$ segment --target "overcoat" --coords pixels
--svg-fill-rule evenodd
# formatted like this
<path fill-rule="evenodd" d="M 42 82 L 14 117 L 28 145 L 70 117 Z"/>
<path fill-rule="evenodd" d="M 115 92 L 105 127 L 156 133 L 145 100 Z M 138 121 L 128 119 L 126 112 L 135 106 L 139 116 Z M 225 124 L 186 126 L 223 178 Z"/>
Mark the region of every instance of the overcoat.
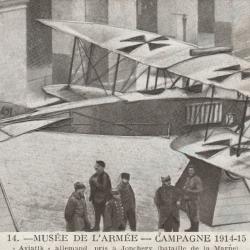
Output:
<path fill-rule="evenodd" d="M 104 217 L 104 231 L 109 232 L 115 231 L 119 231 L 124 230 L 125 226 L 124 225 L 124 210 L 122 204 L 121 199 L 117 199 L 113 198 L 106 203 Z"/>
<path fill-rule="evenodd" d="M 179 220 L 179 209 L 177 203 L 178 199 L 179 201 L 180 196 L 178 191 L 174 186 L 170 185 L 170 186 L 160 186 L 156 192 L 154 199 L 155 204 L 158 210 L 159 220 L 159 228 L 162 228 L 164 224 L 169 217 L 169 216 L 173 216 L 178 222 Z"/>
<path fill-rule="evenodd" d="M 125 184 L 126 183 L 120 183 L 117 188 L 118 188 L 119 191 L 121 196 L 121 199 L 123 206 L 125 212 L 131 209 L 134 210 L 135 210 L 136 205 L 135 196 L 134 192 L 130 184 L 129 183 Z"/>
<path fill-rule="evenodd" d="M 77 192 L 73 192 L 71 196 L 69 197 L 65 210 L 66 230 L 69 232 L 90 230 L 90 223 L 88 218 L 86 202 L 85 198 L 80 196 Z"/>

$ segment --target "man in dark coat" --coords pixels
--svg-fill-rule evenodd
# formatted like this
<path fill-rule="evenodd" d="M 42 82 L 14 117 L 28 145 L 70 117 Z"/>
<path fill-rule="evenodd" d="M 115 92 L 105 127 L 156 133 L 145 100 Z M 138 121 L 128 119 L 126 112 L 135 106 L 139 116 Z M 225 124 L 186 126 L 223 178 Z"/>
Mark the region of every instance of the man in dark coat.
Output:
<path fill-rule="evenodd" d="M 89 231 L 90 227 L 90 223 L 88 218 L 86 202 L 84 195 L 85 189 L 86 189 L 84 184 L 80 182 L 76 182 L 74 185 L 75 191 L 71 195 L 68 200 L 65 210 L 66 230 L 66 231 L 70 232 L 79 231 Z"/>
<path fill-rule="evenodd" d="M 122 204 L 124 209 L 124 216 L 125 227 L 127 223 L 127 221 L 128 221 L 131 231 L 136 231 L 136 216 L 135 207 L 136 209 L 135 195 L 133 190 L 129 182 L 130 178 L 130 174 L 128 173 L 121 173 L 121 181 L 119 185 L 118 184 L 118 189 L 120 193 L 121 197 Z"/>
<path fill-rule="evenodd" d="M 111 193 L 111 199 L 107 202 L 105 207 L 104 222 L 104 231 L 107 232 L 123 231 L 125 230 L 124 215 L 124 210 L 123 208 L 121 199 L 120 194 L 118 190 L 113 190 Z"/>
<path fill-rule="evenodd" d="M 162 182 L 162 186 L 157 189 L 154 200 L 156 206 L 158 210 L 159 218 L 159 226 L 158 224 L 159 229 L 164 229 L 164 231 L 169 232 L 173 232 L 171 231 L 178 232 L 179 230 L 180 223 L 179 214 L 180 199 L 179 193 L 175 187 L 171 185 L 171 180 L 170 176 L 166 176 L 168 177 L 163 177 L 161 178 Z"/>
<path fill-rule="evenodd" d="M 187 214 L 189 218 L 190 222 L 191 225 L 189 229 L 188 229 L 184 231 L 191 232 L 198 232 L 199 230 L 199 212 L 200 194 L 203 190 L 203 186 L 200 177 L 195 174 L 195 171 L 193 167 L 189 167 L 188 170 L 188 176 L 185 183 L 183 188 L 184 194 L 184 198 L 186 209 Z"/>
<path fill-rule="evenodd" d="M 100 229 L 100 222 L 101 216 L 104 216 L 105 204 L 109 198 L 110 197 L 111 187 L 111 183 L 109 175 L 104 171 L 105 165 L 106 164 L 102 161 L 96 161 L 95 168 L 96 173 L 91 177 L 89 181 L 90 187 L 90 196 L 89 201 L 92 201 L 95 213 L 95 224 L 93 229 L 91 230 L 95 231 L 99 231 Z"/>

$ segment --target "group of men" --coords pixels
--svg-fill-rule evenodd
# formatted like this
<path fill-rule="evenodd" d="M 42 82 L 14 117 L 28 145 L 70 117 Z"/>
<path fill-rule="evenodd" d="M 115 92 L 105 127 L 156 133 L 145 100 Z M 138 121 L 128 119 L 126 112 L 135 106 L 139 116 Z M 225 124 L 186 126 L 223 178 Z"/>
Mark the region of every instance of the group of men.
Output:
<path fill-rule="evenodd" d="M 136 231 L 136 206 L 135 195 L 130 183 L 130 173 L 121 173 L 121 180 L 118 186 L 114 189 L 112 189 L 111 181 L 109 176 L 104 170 L 106 164 L 102 161 L 96 161 L 95 167 L 95 172 L 89 180 L 90 190 L 90 195 L 89 200 L 93 205 L 95 216 L 94 226 L 92 228 L 89 220 L 86 202 L 84 193 L 87 187 L 82 183 L 77 181 L 74 185 L 75 190 L 69 198 L 65 209 L 66 231 L 100 231 L 101 216 L 103 219 L 103 231 L 107 232 L 114 231 L 125 231 L 128 222 L 131 231 Z M 179 209 L 183 203 L 191 224 L 190 228 L 184 231 L 195 232 L 199 230 L 199 196 L 203 189 L 201 179 L 196 175 L 193 167 L 189 167 L 188 174 L 184 186 L 180 189 L 172 185 L 170 176 L 162 177 L 162 186 L 158 188 L 155 194 L 154 201 L 158 211 L 159 217 L 159 229 L 169 232 L 173 231 L 178 233 L 180 225 Z"/>
<path fill-rule="evenodd" d="M 121 181 L 116 188 L 112 189 L 111 181 L 109 175 L 104 171 L 105 167 L 105 163 L 102 161 L 96 161 L 95 168 L 95 174 L 91 176 L 89 181 L 90 189 L 90 195 L 89 200 L 93 205 L 95 216 L 95 222 L 92 229 L 89 221 L 85 197 L 84 194 L 86 187 L 83 183 L 79 182 L 75 183 L 74 186 L 75 190 L 69 198 L 65 209 L 66 231 L 100 231 L 100 226 L 101 216 L 103 219 L 103 231 L 122 231 L 126 229 L 127 221 L 132 231 L 136 231 L 136 218 L 135 213 L 136 205 L 134 192 L 129 182 L 130 178 L 130 174 L 126 173 L 121 173 Z"/>
<path fill-rule="evenodd" d="M 192 167 L 188 167 L 188 175 L 186 178 L 184 186 L 180 189 L 175 186 L 171 185 L 171 180 L 170 176 L 164 177 L 161 178 L 162 182 L 162 186 L 157 189 L 154 199 L 155 204 L 158 210 L 159 218 L 159 223 L 158 227 L 163 230 L 167 232 L 178 232 L 180 225 L 180 218 L 179 211 L 182 204 L 187 214 L 190 221 L 190 227 L 184 231 L 189 232 L 199 232 L 199 211 L 200 195 L 203 190 L 202 182 L 199 176 L 195 174 L 195 169 Z"/>

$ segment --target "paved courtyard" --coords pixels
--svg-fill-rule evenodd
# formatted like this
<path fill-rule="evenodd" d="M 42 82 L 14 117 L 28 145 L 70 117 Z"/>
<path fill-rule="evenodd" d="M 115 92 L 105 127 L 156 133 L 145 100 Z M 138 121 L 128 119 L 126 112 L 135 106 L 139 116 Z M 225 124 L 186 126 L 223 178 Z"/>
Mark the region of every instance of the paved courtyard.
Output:
<path fill-rule="evenodd" d="M 113 187 L 119 182 L 119 174 L 124 171 L 130 172 L 132 176 L 131 183 L 135 191 L 137 203 L 137 210 L 138 230 L 143 231 L 157 230 L 157 213 L 153 201 L 153 197 L 156 189 L 160 184 L 160 176 L 171 174 L 174 183 L 178 178 L 187 164 L 187 159 L 182 155 L 173 151 L 169 147 L 171 140 L 161 138 L 143 137 L 124 137 L 71 134 L 48 132 L 37 132 L 21 136 L 0 144 L 0 175 L 20 231 L 65 231 L 65 225 L 63 213 L 67 198 L 71 194 L 74 182 L 80 180 L 88 185 L 88 179 L 93 173 L 93 166 L 96 159 L 103 159 L 107 164 L 106 171 L 110 174 Z M 213 228 L 201 225 L 201 231 L 250 230 L 250 224 L 237 224 L 239 225 L 224 226 Z M 185 213 L 181 212 L 181 231 L 189 226 Z M 89 212 L 93 223 L 93 207 L 88 203 Z M 1 225 L 0 230 L 5 232 L 5 226 Z M 89 188 L 86 196 L 88 200 Z"/>

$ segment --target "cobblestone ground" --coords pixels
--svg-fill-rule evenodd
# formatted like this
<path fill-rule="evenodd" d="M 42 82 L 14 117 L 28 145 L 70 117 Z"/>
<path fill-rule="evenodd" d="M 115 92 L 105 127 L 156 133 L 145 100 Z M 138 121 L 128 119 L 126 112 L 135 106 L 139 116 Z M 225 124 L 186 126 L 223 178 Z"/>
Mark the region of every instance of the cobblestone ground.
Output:
<path fill-rule="evenodd" d="M 120 137 L 54 133 L 48 132 L 37 132 L 22 136 L 0 144 L 0 174 L 21 231 L 65 231 L 65 225 L 63 215 L 64 208 L 68 197 L 71 194 L 74 182 L 80 180 L 88 185 L 88 179 L 94 173 L 93 166 L 96 159 L 103 159 L 107 164 L 106 170 L 110 175 L 114 187 L 118 182 L 120 173 L 124 171 L 131 173 L 131 184 L 135 191 L 137 203 L 137 209 L 138 231 L 150 231 L 157 230 L 157 212 L 154 206 L 153 197 L 156 189 L 160 184 L 160 176 L 171 174 L 174 183 L 177 180 L 187 163 L 187 159 L 182 155 L 171 150 L 169 146 L 171 140 L 161 138 L 139 137 Z M 211 228 L 202 225 L 200 229 L 204 231 L 219 230 L 245 230 L 250 229 L 249 223 L 225 227 Z M 189 226 L 185 213 L 181 213 L 181 230 Z M 93 210 L 91 204 L 88 204 L 91 220 L 93 223 Z M 89 188 L 85 196 L 88 200 Z"/>

